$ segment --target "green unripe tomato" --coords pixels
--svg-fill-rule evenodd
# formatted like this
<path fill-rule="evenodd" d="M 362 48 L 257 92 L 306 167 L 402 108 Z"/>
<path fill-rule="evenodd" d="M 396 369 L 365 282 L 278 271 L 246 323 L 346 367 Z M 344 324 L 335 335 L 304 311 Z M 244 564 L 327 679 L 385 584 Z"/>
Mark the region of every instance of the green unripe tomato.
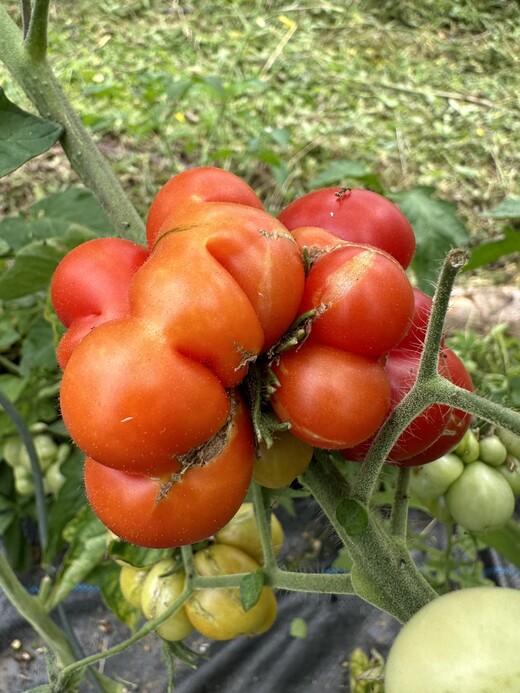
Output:
<path fill-rule="evenodd" d="M 404 625 L 390 649 L 385 668 L 385 693 L 510 693 L 520 690 L 520 595 L 520 590 L 495 587 L 474 587 L 451 592 L 435 599 L 422 608 Z"/>
<path fill-rule="evenodd" d="M 497 471 L 504 477 L 509 484 L 516 498 L 520 498 L 520 462 L 514 458 L 511 458 L 507 463 L 497 467 Z"/>
<path fill-rule="evenodd" d="M 151 620 L 163 614 L 181 594 L 184 588 L 185 580 L 185 573 L 181 570 L 174 573 L 166 574 L 174 568 L 175 564 L 174 559 L 164 559 L 155 564 L 148 573 L 142 585 L 141 604 L 142 611 L 147 619 Z M 156 628 L 156 632 L 163 638 L 170 641 L 178 641 L 184 639 L 193 631 L 193 627 L 186 614 L 184 605 L 179 610 L 170 616 Z"/>
<path fill-rule="evenodd" d="M 43 480 L 44 492 L 56 495 L 59 492 L 66 480 L 65 476 L 61 472 L 61 466 L 59 462 L 53 462 L 48 468 L 45 473 Z"/>
<path fill-rule="evenodd" d="M 129 564 L 124 564 L 121 569 L 119 577 L 119 586 L 124 597 L 129 603 L 138 608 L 141 609 L 141 599 L 144 580 L 145 580 L 148 574 L 149 570 L 143 568 L 135 567 Z"/>
<path fill-rule="evenodd" d="M 497 436 L 502 442 L 506 447 L 509 453 L 515 458 L 520 459 L 520 436 L 506 429 L 499 428 L 495 431 Z"/>
<path fill-rule="evenodd" d="M 464 436 L 453 452 L 458 455 L 465 464 L 469 464 L 479 459 L 480 447 L 477 438 L 471 429 L 469 429 Z"/>
<path fill-rule="evenodd" d="M 23 447 L 23 444 L 21 440 L 18 436 L 11 436 L 4 441 L 2 452 L 3 459 L 13 468 L 16 468 L 20 462 L 20 453 Z"/>
<path fill-rule="evenodd" d="M 481 439 L 479 444 L 480 450 L 479 459 L 484 462 L 492 466 L 497 467 L 505 463 L 508 453 L 507 449 L 498 437 L 493 435 Z"/>
<path fill-rule="evenodd" d="M 288 430 L 277 432 L 272 445 L 269 449 L 264 443 L 260 443 L 253 467 L 253 479 L 264 487 L 271 488 L 280 488 L 289 484 L 309 466 L 313 455 L 313 447 L 299 439 Z"/>
<path fill-rule="evenodd" d="M 463 473 L 450 487 L 446 495 L 448 509 L 455 521 L 470 531 L 475 532 L 483 532 L 500 528 L 513 515 L 515 502 L 514 494 L 505 478 L 495 469 L 480 461 L 476 461 L 466 467 Z"/>
<path fill-rule="evenodd" d="M 435 499 L 444 494 L 450 486 L 462 473 L 464 469 L 464 465 L 458 456 L 452 453 L 449 453 L 432 462 L 412 469 L 410 481 L 410 490 L 416 493 L 419 498 L 425 500 L 430 500 Z"/>

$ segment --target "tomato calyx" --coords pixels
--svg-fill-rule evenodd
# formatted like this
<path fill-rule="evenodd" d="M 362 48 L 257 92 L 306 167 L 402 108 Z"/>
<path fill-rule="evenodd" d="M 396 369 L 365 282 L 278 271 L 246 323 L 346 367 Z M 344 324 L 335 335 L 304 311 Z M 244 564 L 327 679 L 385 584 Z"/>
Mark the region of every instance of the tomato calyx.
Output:
<path fill-rule="evenodd" d="M 329 307 L 327 304 L 323 303 L 318 306 L 307 311 L 298 316 L 286 333 L 278 342 L 269 349 L 266 355 L 269 369 L 273 364 L 277 364 L 282 353 L 294 348 L 299 349 L 310 336 L 313 324 Z"/>

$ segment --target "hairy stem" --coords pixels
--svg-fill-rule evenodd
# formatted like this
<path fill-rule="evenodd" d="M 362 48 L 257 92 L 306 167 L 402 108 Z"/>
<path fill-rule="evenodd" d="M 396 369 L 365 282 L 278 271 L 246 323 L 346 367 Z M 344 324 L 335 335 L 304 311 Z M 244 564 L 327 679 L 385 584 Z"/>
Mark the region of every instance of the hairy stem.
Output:
<path fill-rule="evenodd" d="M 397 482 L 390 520 L 390 528 L 391 534 L 404 540 L 406 540 L 408 515 L 408 488 L 410 476 L 410 468 L 403 467 L 398 470 Z"/>
<path fill-rule="evenodd" d="M 105 211 L 114 229 L 115 234 L 140 242 L 144 240 L 144 225 L 106 160 L 96 146 L 69 102 L 45 56 L 43 48 L 44 20 L 46 1 L 36 3 L 29 27 L 28 44 L 24 43 L 22 33 L 1 4 L 0 7 L 0 58 L 42 116 L 63 126 L 63 134 L 59 140 L 72 166 L 84 183 L 93 193 Z"/>
<path fill-rule="evenodd" d="M 50 0 L 35 0 L 33 9 L 30 18 L 28 30 L 25 41 L 25 48 L 29 56 L 36 61 L 40 61 L 44 59 L 47 53 L 47 37 L 48 15 Z"/>
<path fill-rule="evenodd" d="M 71 665 L 75 660 L 74 652 L 64 634 L 51 618 L 42 605 L 38 597 L 30 595 L 20 583 L 0 548 L 0 586 L 11 603 L 22 617 L 26 619 L 46 644 L 56 655 L 63 665 Z"/>

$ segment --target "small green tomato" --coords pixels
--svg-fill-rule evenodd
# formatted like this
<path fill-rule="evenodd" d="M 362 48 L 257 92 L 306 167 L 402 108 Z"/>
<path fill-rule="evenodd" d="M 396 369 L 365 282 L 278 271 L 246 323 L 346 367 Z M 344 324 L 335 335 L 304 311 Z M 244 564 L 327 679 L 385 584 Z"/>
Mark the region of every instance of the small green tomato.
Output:
<path fill-rule="evenodd" d="M 505 463 L 508 453 L 507 448 L 495 434 L 481 439 L 479 444 L 480 446 L 480 450 L 479 459 L 484 462 L 492 466 L 497 467 Z"/>
<path fill-rule="evenodd" d="M 469 429 L 464 436 L 453 452 L 458 455 L 465 464 L 469 464 L 479 459 L 480 447 L 477 438 L 471 429 Z"/>
<path fill-rule="evenodd" d="M 410 484 L 410 490 L 414 492 L 421 500 L 430 500 L 435 499 L 444 494 L 450 486 L 462 473 L 464 469 L 464 465 L 458 456 L 452 453 L 449 453 L 432 462 L 412 469 Z"/>

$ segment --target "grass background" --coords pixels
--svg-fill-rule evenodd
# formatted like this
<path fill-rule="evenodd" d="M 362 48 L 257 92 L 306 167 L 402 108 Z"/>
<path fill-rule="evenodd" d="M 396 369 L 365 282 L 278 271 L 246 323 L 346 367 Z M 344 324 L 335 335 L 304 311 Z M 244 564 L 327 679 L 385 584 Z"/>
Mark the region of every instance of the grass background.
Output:
<path fill-rule="evenodd" d="M 434 186 L 442 198 L 455 201 L 475 240 L 483 240 L 501 230 L 483 213 L 503 199 L 519 193 L 518 153 L 520 149 L 520 4 L 509 0 L 436 0 L 301 2 L 228 0 L 222 3 L 140 0 L 126 2 L 79 0 L 51 4 L 49 55 L 66 92 L 105 153 L 143 216 L 159 186 L 187 165 L 212 164 L 229 168 L 250 181 L 273 212 L 298 195 L 321 184 L 347 181 L 351 160 L 381 176 L 387 190 L 404 190 L 417 185 Z M 1 215 L 12 214 L 50 192 L 78 182 L 58 146 L 0 182 Z M 11 98 L 27 108 L 23 94 L 0 66 L 0 80 Z"/>

